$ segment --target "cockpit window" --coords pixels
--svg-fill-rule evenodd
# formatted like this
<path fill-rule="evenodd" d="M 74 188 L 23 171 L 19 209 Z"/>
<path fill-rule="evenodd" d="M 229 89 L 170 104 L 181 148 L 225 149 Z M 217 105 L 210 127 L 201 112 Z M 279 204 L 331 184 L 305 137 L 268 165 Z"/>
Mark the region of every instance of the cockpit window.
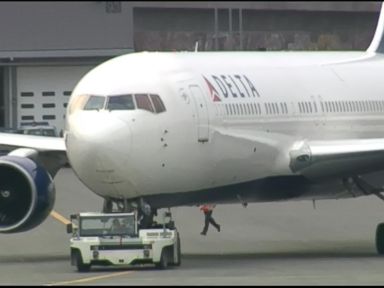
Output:
<path fill-rule="evenodd" d="M 160 113 L 165 111 L 166 110 L 164 105 L 160 97 L 158 96 L 160 95 L 152 94 L 150 96 L 153 104 L 155 108 L 156 112 L 156 113 Z"/>
<path fill-rule="evenodd" d="M 101 96 L 90 96 L 87 102 L 84 107 L 84 110 L 98 110 L 103 109 L 105 100 L 105 97 Z"/>
<path fill-rule="evenodd" d="M 106 109 L 111 110 L 131 110 L 135 109 L 135 107 L 131 93 L 126 95 L 109 96 L 108 101 Z"/>
<path fill-rule="evenodd" d="M 139 109 L 141 109 L 146 110 L 151 112 L 155 112 L 155 111 L 149 98 L 148 94 L 135 94 L 135 98 L 138 110 Z"/>
<path fill-rule="evenodd" d="M 83 95 L 78 95 L 72 99 L 69 105 L 69 114 L 71 114 L 78 110 L 84 109 L 83 108 L 84 106 L 87 101 L 88 101 L 89 95 L 85 94 L 81 94 Z"/>

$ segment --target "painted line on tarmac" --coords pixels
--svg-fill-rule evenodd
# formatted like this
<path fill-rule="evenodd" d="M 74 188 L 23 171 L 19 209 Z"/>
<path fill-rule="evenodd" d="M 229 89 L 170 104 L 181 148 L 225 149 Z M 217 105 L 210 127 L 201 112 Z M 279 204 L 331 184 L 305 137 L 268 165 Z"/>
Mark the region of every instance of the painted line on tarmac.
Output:
<path fill-rule="evenodd" d="M 54 211 L 51 211 L 50 215 L 57 220 L 65 225 L 70 224 L 68 223 L 72 223 L 70 221 L 60 214 L 53 210 Z"/>
<path fill-rule="evenodd" d="M 122 272 L 117 272 L 110 274 L 92 277 L 84 278 L 75 280 L 71 280 L 67 281 L 53 283 L 49 284 L 45 284 L 44 286 L 45 286 L 66 285 L 71 284 L 81 283 L 93 281 L 110 278 L 123 275 L 131 274 L 134 272 L 132 271 L 126 271 Z"/>

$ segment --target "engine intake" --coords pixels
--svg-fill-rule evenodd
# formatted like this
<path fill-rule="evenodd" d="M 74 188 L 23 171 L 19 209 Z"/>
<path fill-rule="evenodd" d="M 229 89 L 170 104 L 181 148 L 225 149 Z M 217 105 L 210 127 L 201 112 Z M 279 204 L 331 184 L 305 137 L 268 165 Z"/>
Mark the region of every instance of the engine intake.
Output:
<path fill-rule="evenodd" d="M 4 156 L 0 158 L 0 233 L 11 233 L 27 231 L 35 227 L 43 222 L 47 218 L 53 207 L 55 198 L 55 190 L 52 178 L 46 170 L 35 162 L 28 158 L 15 156 Z"/>

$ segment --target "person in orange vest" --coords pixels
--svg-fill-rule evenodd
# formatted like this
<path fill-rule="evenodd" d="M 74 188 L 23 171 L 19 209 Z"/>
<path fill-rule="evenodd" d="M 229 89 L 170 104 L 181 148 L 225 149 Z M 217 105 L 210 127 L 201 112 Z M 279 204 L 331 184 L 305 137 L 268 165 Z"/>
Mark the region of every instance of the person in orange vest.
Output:
<path fill-rule="evenodd" d="M 215 226 L 218 231 L 220 232 L 220 225 L 216 223 L 212 216 L 213 210 L 214 209 L 216 205 L 212 204 L 205 204 L 200 207 L 200 211 L 201 209 L 204 213 L 205 217 L 205 224 L 203 230 L 200 234 L 202 235 L 206 235 L 210 223 L 214 226 Z"/>

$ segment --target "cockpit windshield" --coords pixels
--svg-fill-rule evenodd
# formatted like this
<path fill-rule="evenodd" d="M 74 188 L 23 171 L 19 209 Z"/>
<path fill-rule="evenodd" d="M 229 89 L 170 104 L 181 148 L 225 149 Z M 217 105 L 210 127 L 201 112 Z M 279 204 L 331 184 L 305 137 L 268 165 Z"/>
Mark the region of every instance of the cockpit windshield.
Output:
<path fill-rule="evenodd" d="M 71 114 L 78 110 L 96 110 L 98 111 L 103 109 L 111 111 L 120 110 L 145 110 L 157 114 L 166 111 L 166 109 L 162 100 L 159 95 L 155 94 L 140 93 L 136 94 L 110 95 L 108 96 L 92 95 L 85 94 L 76 96 L 72 101 L 69 106 L 69 113 Z"/>
<path fill-rule="evenodd" d="M 151 112 L 155 112 L 155 111 L 151 102 L 149 98 L 148 94 L 135 94 L 135 98 L 138 110 L 139 109 L 141 109 L 146 110 Z"/>
<path fill-rule="evenodd" d="M 159 95 L 153 94 L 151 94 L 150 97 L 155 108 L 156 112 L 156 113 L 160 113 L 165 111 L 166 110 L 164 105 Z"/>
<path fill-rule="evenodd" d="M 135 105 L 131 94 L 127 94 L 129 95 L 124 95 L 112 96 L 108 97 L 108 100 L 106 108 L 108 110 L 133 110 L 135 109 Z"/>
<path fill-rule="evenodd" d="M 84 107 L 84 110 L 98 110 L 103 109 L 105 100 L 105 97 L 101 96 L 90 96 L 87 102 Z"/>
<path fill-rule="evenodd" d="M 139 94 L 116 95 L 108 96 L 108 100 L 106 105 L 106 109 L 111 111 L 112 110 L 135 110 L 133 109 L 145 110 L 154 113 L 160 113 L 166 111 L 164 104 L 161 99 L 159 95 L 155 94 L 137 93 Z"/>

